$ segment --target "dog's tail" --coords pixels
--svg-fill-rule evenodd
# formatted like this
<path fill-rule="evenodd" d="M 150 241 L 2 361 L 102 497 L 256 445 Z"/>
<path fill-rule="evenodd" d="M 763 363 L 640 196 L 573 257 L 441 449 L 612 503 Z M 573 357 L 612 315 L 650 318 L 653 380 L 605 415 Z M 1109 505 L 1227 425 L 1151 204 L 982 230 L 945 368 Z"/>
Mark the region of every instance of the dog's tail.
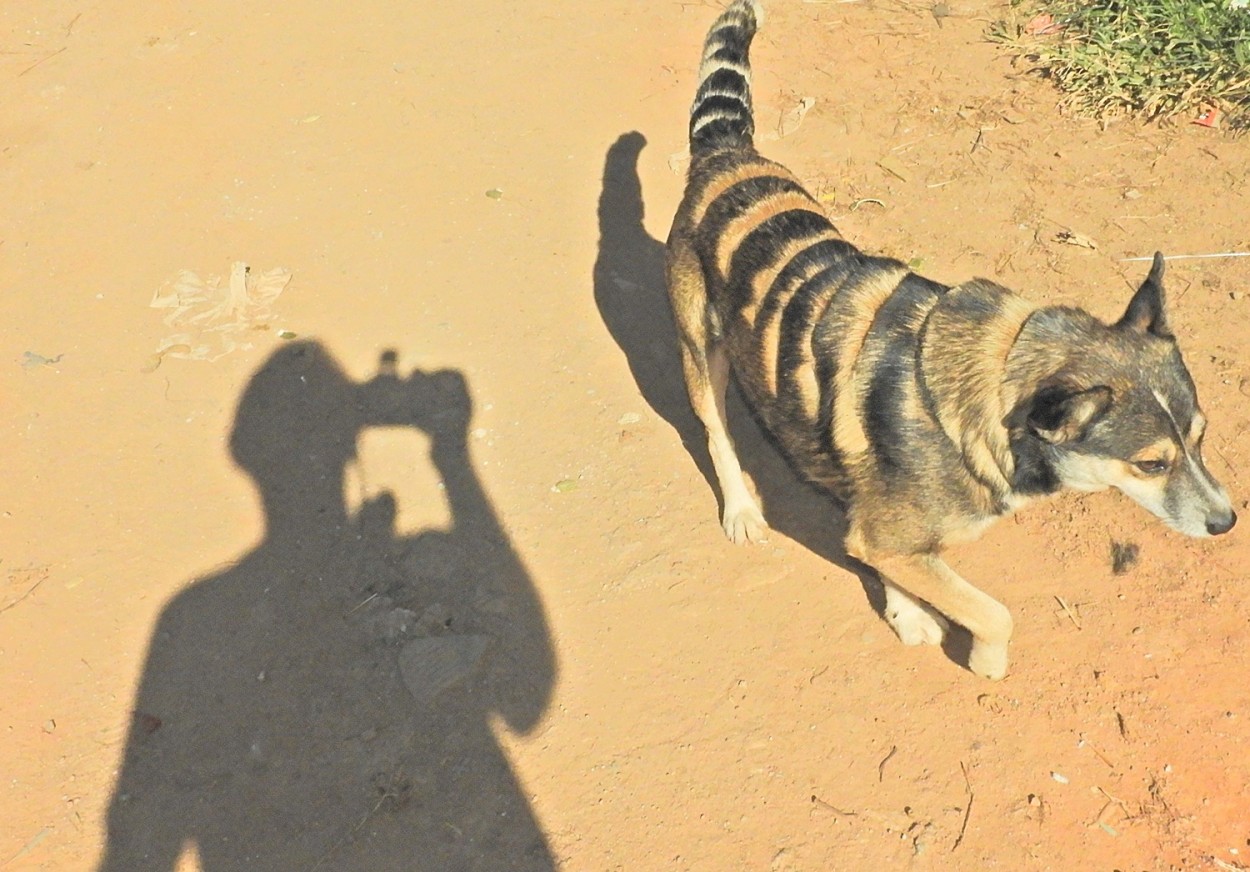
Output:
<path fill-rule="evenodd" d="M 735 0 L 712 24 L 705 41 L 699 73 L 699 86 L 692 106 L 689 131 L 691 157 L 719 150 L 750 148 L 753 144 L 754 124 L 750 85 L 749 47 L 758 25 L 763 19 L 763 10 L 757 0 Z"/>

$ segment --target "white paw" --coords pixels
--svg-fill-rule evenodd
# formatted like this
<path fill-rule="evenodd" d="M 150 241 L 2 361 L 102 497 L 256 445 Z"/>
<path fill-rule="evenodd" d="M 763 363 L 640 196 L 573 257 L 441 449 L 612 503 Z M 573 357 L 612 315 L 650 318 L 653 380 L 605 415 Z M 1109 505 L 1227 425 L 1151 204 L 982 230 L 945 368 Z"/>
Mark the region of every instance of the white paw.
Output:
<path fill-rule="evenodd" d="M 768 528 L 761 511 L 752 501 L 732 505 L 726 504 L 722 522 L 722 526 L 728 538 L 736 544 L 765 541 Z"/>
<path fill-rule="evenodd" d="M 898 636 L 902 644 L 911 646 L 925 644 L 938 645 L 942 643 L 949 626 L 945 618 L 938 613 L 908 598 L 902 597 L 892 597 L 888 599 L 885 611 L 885 619 Z"/>
<path fill-rule="evenodd" d="M 1007 643 L 993 644 L 974 639 L 968 662 L 968 668 L 974 673 L 984 678 L 992 680 L 1000 680 L 1006 676 L 1008 669 L 1008 658 Z"/>

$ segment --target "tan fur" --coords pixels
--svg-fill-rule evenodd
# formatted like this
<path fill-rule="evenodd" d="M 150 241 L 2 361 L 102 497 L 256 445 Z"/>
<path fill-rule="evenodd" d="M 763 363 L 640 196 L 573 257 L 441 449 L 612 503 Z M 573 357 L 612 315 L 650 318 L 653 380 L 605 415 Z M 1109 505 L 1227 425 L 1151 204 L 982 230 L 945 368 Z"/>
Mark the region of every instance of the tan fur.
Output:
<path fill-rule="evenodd" d="M 1002 378 L 1007 359 L 1023 324 L 1035 307 L 989 283 L 977 281 L 951 289 L 949 295 L 974 295 L 992 302 L 996 310 L 990 322 L 970 322 L 947 311 L 937 311 L 927 325 L 921 363 L 925 380 L 935 400 L 937 417 L 949 439 L 960 445 L 969 459 L 974 475 L 997 495 L 1007 494 L 1014 469 L 1006 434 L 1000 423 L 1019 399 L 1017 387 Z"/>
<path fill-rule="evenodd" d="M 863 344 L 877 311 L 893 292 L 907 270 L 901 268 L 881 272 L 872 277 L 865 286 L 856 289 L 851 309 L 837 326 L 843 328 L 844 336 L 836 369 L 833 443 L 849 458 L 854 458 L 868 451 L 868 442 L 862 423 L 862 379 L 871 371 L 871 361 L 859 361 Z"/>
<path fill-rule="evenodd" d="M 819 211 L 819 208 L 811 197 L 805 193 L 787 191 L 772 195 L 757 202 L 727 226 L 722 232 L 717 241 L 717 264 L 722 276 L 727 276 L 731 259 L 745 236 L 769 219 L 783 212 L 798 209 Z"/>
<path fill-rule="evenodd" d="M 699 192 L 697 201 L 691 204 L 687 211 L 688 220 L 693 225 L 698 225 L 703 219 L 710 204 L 736 184 L 749 179 L 766 176 L 784 176 L 796 181 L 789 171 L 772 162 L 757 159 L 752 161 L 739 164 L 731 171 L 720 175 Z"/>

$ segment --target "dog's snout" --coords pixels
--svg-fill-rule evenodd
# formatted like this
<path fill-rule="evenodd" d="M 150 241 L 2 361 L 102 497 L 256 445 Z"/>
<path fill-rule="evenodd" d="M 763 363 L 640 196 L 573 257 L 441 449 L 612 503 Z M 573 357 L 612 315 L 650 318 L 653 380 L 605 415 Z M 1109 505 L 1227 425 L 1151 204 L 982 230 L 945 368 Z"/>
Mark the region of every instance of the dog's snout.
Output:
<path fill-rule="evenodd" d="M 1237 518 L 1236 513 L 1230 509 L 1226 517 L 1206 521 L 1206 528 L 1208 533 L 1213 536 L 1221 535 L 1230 531 L 1235 525 Z"/>

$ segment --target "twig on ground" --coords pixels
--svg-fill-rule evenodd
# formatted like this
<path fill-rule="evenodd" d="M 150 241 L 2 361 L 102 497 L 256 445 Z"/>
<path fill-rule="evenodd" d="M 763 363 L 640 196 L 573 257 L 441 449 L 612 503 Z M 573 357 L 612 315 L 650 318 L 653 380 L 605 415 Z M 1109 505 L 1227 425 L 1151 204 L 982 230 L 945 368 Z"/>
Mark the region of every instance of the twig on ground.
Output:
<path fill-rule="evenodd" d="M 1078 631 L 1082 630 L 1082 627 L 1079 621 L 1064 599 L 1059 596 L 1054 597 L 1072 622 Z"/>
<path fill-rule="evenodd" d="M 964 817 L 957 837 L 952 847 L 952 852 L 957 849 L 963 841 L 969 821 L 974 799 L 974 794 L 972 790 L 966 766 L 961 760 L 960 767 L 965 779 L 966 788 L 968 796 Z"/>
<path fill-rule="evenodd" d="M 0 609 L 0 614 L 5 612 L 14 607 L 32 595 L 35 591 L 46 579 L 48 575 L 44 575 L 38 580 L 23 594 Z"/>
<path fill-rule="evenodd" d="M 48 60 L 65 51 L 68 46 L 62 46 L 62 47 L 50 53 L 23 70 L 17 74 L 17 78 L 25 75 Z"/>
<path fill-rule="evenodd" d="M 811 801 L 816 804 L 839 815 L 846 816 L 857 816 L 857 813 L 853 811 L 843 810 L 825 801 L 814 794 L 811 794 Z"/>
<path fill-rule="evenodd" d="M 886 763 L 893 757 L 897 750 L 897 746 L 892 746 L 890 750 L 884 758 L 880 762 L 878 766 L 879 784 L 883 779 L 883 773 Z"/>

